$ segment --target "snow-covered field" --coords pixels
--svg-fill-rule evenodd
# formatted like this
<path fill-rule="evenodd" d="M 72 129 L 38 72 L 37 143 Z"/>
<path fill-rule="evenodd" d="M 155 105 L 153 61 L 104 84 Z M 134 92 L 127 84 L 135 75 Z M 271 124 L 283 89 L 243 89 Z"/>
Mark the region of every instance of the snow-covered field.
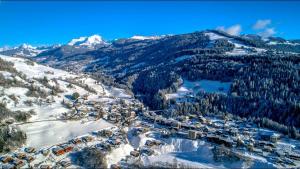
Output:
<path fill-rule="evenodd" d="M 26 59 L 9 57 L 0 55 L 0 58 L 14 63 L 14 67 L 20 72 L 26 75 L 26 78 L 17 76 L 16 79 L 27 84 L 34 84 L 49 92 L 49 86 L 43 84 L 35 78 L 41 79 L 45 77 L 49 80 L 49 85 L 53 86 L 58 85 L 62 91 L 54 95 L 50 95 L 45 98 L 39 98 L 27 95 L 29 89 L 24 86 L 16 87 L 0 87 L 0 101 L 7 103 L 7 108 L 13 111 L 28 111 L 32 109 L 36 112 L 27 122 L 15 122 L 10 125 L 18 125 L 27 135 L 27 141 L 25 146 L 16 151 L 23 151 L 24 147 L 30 146 L 39 149 L 52 147 L 61 143 L 65 143 L 72 139 L 88 135 L 94 139 L 89 142 L 85 142 L 75 146 L 77 151 L 86 146 L 91 147 L 109 140 L 110 141 L 121 135 L 123 140 L 121 144 L 112 148 L 112 150 L 106 156 L 108 168 L 113 164 L 120 164 L 128 159 L 135 160 L 145 166 L 151 166 L 156 163 L 162 166 L 171 164 L 175 164 L 179 167 L 198 168 L 272 168 L 277 167 L 274 163 L 270 163 L 269 157 L 264 157 L 249 151 L 234 149 L 239 151 L 245 158 L 240 158 L 234 161 L 215 161 L 214 156 L 213 148 L 217 145 L 208 141 L 204 138 L 193 140 L 180 136 L 174 136 L 166 138 L 160 136 L 160 128 L 159 124 L 155 124 L 144 121 L 138 116 L 133 120 L 133 124 L 123 128 L 125 133 L 121 134 L 118 123 L 108 122 L 106 117 L 97 119 L 88 114 L 96 112 L 93 108 L 100 106 L 102 110 L 114 109 L 115 106 L 119 106 L 120 110 L 125 111 L 122 106 L 133 102 L 133 98 L 123 90 L 101 84 L 87 75 L 79 74 L 74 74 L 34 63 L 29 64 Z M 174 99 L 192 97 L 200 91 L 211 93 L 227 94 L 230 89 L 231 82 L 226 82 L 207 80 L 193 81 L 183 80 L 183 83 L 176 93 L 166 94 L 167 99 Z M 79 108 L 84 108 L 87 112 L 79 119 L 67 119 L 61 118 L 64 114 L 68 114 L 72 110 L 61 103 L 64 101 L 70 102 L 72 106 L 78 103 L 80 104 Z M 276 149 L 284 150 L 286 152 L 300 149 L 300 145 L 299 141 L 286 138 L 282 138 L 276 145 Z M 39 154 L 35 154 L 36 159 L 34 163 L 44 162 L 53 166 L 59 161 L 64 160 L 71 160 L 67 153 L 60 156 L 57 156 L 52 153 L 54 157 L 52 162 L 49 158 Z M 149 140 L 157 140 L 163 144 L 151 146 L 154 153 L 153 155 L 146 155 L 141 153 L 141 156 L 137 157 L 130 155 L 131 151 L 135 150 L 139 151 L 143 148 L 150 148 L 144 145 Z M 224 120 L 216 118 L 209 119 L 216 128 L 222 128 Z M 106 129 L 113 132 L 113 136 L 105 137 L 94 134 L 103 129 Z M 88 95 L 85 99 L 81 98 L 79 102 L 74 102 L 70 97 L 74 92 L 78 92 L 80 96 Z M 137 127 L 149 129 L 143 133 L 135 135 L 130 132 Z M 5 78 L 14 78 L 11 72 L 1 71 Z M 80 82 L 70 87 L 70 79 Z M 191 58 L 188 56 L 181 56 L 178 61 Z M 33 101 L 32 105 L 25 104 L 24 102 L 29 100 Z M 195 121 L 189 120 L 186 124 L 193 125 Z M 120 99 L 125 99 L 121 107 L 119 104 Z M 85 85 L 94 90 L 94 93 L 88 90 Z M 17 102 L 12 99 L 11 95 L 15 95 Z M 270 130 L 260 129 L 260 131 L 272 132 Z M 97 106 L 91 106 L 95 101 Z M 232 121 L 226 124 L 236 124 Z M 213 39 L 220 37 L 213 35 Z M 177 120 L 171 118 L 170 121 Z M 167 126 L 164 130 L 169 130 Z M 240 137 L 244 137 L 241 133 Z M 74 165 L 70 167 L 78 167 Z"/>
<path fill-rule="evenodd" d="M 156 137 L 151 132 L 149 133 L 138 136 L 140 138 L 133 137 L 129 138 L 141 147 L 144 145 L 147 140 L 151 140 L 156 139 L 164 142 L 164 144 L 160 146 L 154 147 L 155 154 L 151 156 L 143 156 L 140 158 L 143 165 L 146 166 L 160 165 L 163 166 L 169 164 L 177 164 L 177 166 L 183 166 L 189 168 L 250 168 L 254 167 L 255 168 L 259 167 L 266 168 L 275 168 L 272 164 L 268 163 L 268 161 L 261 157 L 250 154 L 245 154 L 246 156 L 251 157 L 252 160 L 250 162 L 245 160 L 229 161 L 216 161 L 213 154 L 212 150 L 214 146 L 207 142 L 202 140 L 193 140 L 182 138 L 174 137 L 168 138 L 164 138 Z M 140 142 L 135 142 L 138 140 Z"/>
<path fill-rule="evenodd" d="M 234 44 L 235 47 L 234 48 L 232 51 L 226 52 L 227 55 L 245 55 L 256 54 L 264 52 L 266 52 L 266 50 L 264 49 L 253 47 L 248 46 L 244 44 L 239 41 L 235 40 L 236 39 L 226 37 L 212 32 L 208 32 L 204 34 L 210 37 L 209 38 L 211 41 L 212 42 L 208 45 L 212 47 L 216 40 L 221 39 L 225 39 L 229 41 L 227 42 Z"/>
<path fill-rule="evenodd" d="M 25 124 L 20 126 L 26 133 L 28 138 L 27 141 L 27 145 L 32 147 L 39 148 L 45 147 L 65 142 L 73 138 L 87 134 L 104 128 L 110 127 L 114 126 L 112 124 L 100 119 L 101 120 L 93 121 L 85 121 L 87 122 L 81 121 L 48 121 L 32 123 Z"/>
<path fill-rule="evenodd" d="M 176 93 L 166 94 L 167 99 L 178 98 L 182 98 L 189 95 L 194 95 L 198 93 L 199 91 L 203 91 L 209 93 L 218 93 L 227 94 L 230 88 L 231 82 L 226 82 L 207 80 L 203 80 L 197 81 L 191 82 L 193 81 L 184 80 L 183 84 L 178 90 Z"/>
<path fill-rule="evenodd" d="M 18 125 L 27 135 L 27 146 L 32 146 L 38 148 L 57 144 L 78 136 L 86 134 L 90 132 L 104 128 L 113 126 L 113 125 L 103 120 L 91 120 L 87 119 L 68 121 L 64 121 L 58 118 L 64 113 L 70 111 L 60 103 L 64 100 L 68 100 L 66 96 L 71 95 L 75 92 L 77 92 L 81 95 L 89 94 L 87 101 L 112 102 L 117 98 L 130 99 L 130 95 L 126 94 L 124 90 L 105 86 L 96 82 L 94 79 L 84 75 L 76 75 L 65 71 L 52 68 L 34 63 L 33 65 L 28 63 L 27 59 L 6 56 L 0 55 L 0 58 L 14 63 L 14 67 L 20 72 L 26 75 L 26 78 L 30 80 L 34 78 L 42 78 L 46 77 L 50 80 L 48 84 L 52 85 L 56 84 L 50 79 L 56 79 L 59 86 L 63 91 L 55 96 L 48 97 L 53 101 L 49 103 L 42 102 L 41 104 L 33 104 L 29 106 L 23 103 L 29 100 L 34 101 L 38 100 L 38 98 L 26 96 L 28 89 L 20 87 L 0 88 L 4 94 L 4 96 L 0 97 L 0 101 L 5 101 L 7 104 L 7 108 L 14 111 L 18 110 L 25 111 L 33 110 L 37 113 L 31 117 L 26 124 L 19 123 Z M 92 93 L 79 86 L 73 85 L 73 88 L 68 88 L 69 83 L 63 80 L 67 78 L 76 78 L 93 89 L 98 93 Z M 6 97 L 8 95 L 14 95 L 18 98 L 19 102 L 18 104 Z M 49 89 L 35 81 L 34 84 L 40 86 L 47 91 Z M 8 77 L 10 72 L 0 72 Z"/>

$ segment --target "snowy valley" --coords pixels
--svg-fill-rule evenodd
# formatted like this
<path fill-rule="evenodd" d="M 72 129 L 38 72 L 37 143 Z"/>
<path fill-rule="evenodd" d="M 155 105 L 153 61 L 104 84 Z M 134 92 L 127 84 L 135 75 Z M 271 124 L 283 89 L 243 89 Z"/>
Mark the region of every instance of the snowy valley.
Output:
<path fill-rule="evenodd" d="M 33 47 L 28 44 L 13 48 L 0 49 L 0 154 L 0 168 L 11 168 L 123 168 L 163 167 L 170 168 L 289 168 L 300 167 L 299 101 L 299 60 L 298 43 L 271 38 L 267 40 L 257 36 L 234 36 L 218 30 L 206 30 L 206 31 L 175 35 L 149 36 L 137 36 L 105 42 L 100 35 L 76 38 L 63 45 L 56 45 L 45 47 Z"/>
<path fill-rule="evenodd" d="M 99 158 L 89 155 L 98 151 L 102 167 L 115 168 L 149 167 L 210 168 L 246 168 L 265 167 L 269 168 L 294 167 L 300 166 L 300 142 L 274 131 L 260 127 L 258 123 L 241 118 L 236 118 L 229 115 L 220 116 L 214 115 L 201 115 L 189 114 L 178 116 L 168 115 L 168 110 L 151 111 L 140 102 L 127 93 L 122 89 L 104 85 L 89 75 L 72 73 L 42 65 L 23 58 L 0 55 L 1 66 L 0 71 L 1 86 L 0 90 L 1 114 L 1 133 L 5 140 L 1 142 L 2 152 L 0 166 L 4 168 L 88 168 L 99 165 Z M 166 94 L 169 99 L 174 99 L 178 102 L 195 97 L 199 91 L 211 93 L 227 94 L 231 83 L 205 80 L 193 82 L 185 80 L 177 93 Z M 79 158 L 90 158 L 83 161 Z M 21 137 L 15 133 L 21 133 Z"/>

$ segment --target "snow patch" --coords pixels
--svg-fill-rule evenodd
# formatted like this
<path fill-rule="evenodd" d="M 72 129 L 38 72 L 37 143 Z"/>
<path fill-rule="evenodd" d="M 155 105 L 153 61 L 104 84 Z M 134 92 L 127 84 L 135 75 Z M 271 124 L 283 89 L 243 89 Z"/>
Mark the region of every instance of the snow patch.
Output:
<path fill-rule="evenodd" d="M 189 95 L 194 95 L 198 93 L 199 91 L 203 91 L 209 93 L 218 93 L 227 94 L 230 88 L 231 82 L 225 82 L 209 80 L 203 80 L 192 82 L 193 81 L 184 80 L 184 82 L 182 86 L 178 89 L 176 93 L 166 94 L 167 99 L 177 98 L 181 98 L 185 97 Z"/>

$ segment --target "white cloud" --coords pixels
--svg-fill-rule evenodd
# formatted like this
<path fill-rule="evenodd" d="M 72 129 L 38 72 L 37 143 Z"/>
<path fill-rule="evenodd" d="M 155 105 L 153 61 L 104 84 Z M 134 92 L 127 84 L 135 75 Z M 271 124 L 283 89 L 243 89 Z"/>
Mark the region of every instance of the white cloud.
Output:
<path fill-rule="evenodd" d="M 255 30 L 259 30 L 264 29 L 269 25 L 271 24 L 271 20 L 269 19 L 265 19 L 267 20 L 257 20 L 257 21 L 253 26 L 252 28 Z"/>
<path fill-rule="evenodd" d="M 223 31 L 231 35 L 239 35 L 242 30 L 242 29 L 241 25 L 237 24 L 232 26 L 231 26 L 227 28 L 226 28 L 223 26 L 218 27 L 215 29 Z"/>
<path fill-rule="evenodd" d="M 267 37 L 274 36 L 272 35 L 276 34 L 275 28 L 267 28 L 263 31 L 258 33 L 258 35 L 259 35 L 265 38 Z"/>

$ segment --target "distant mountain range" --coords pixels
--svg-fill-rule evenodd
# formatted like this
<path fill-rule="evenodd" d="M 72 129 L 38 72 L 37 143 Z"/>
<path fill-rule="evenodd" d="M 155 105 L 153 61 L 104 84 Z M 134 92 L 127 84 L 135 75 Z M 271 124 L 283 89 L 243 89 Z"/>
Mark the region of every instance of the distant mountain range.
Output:
<path fill-rule="evenodd" d="M 33 57 L 39 55 L 40 53 L 47 52 L 59 48 L 63 48 L 67 46 L 74 48 L 81 49 L 84 51 L 96 50 L 97 48 L 116 46 L 113 44 L 117 44 L 121 42 L 127 43 L 135 41 L 149 41 L 153 40 L 157 41 L 171 37 L 173 35 L 149 36 L 144 36 L 136 35 L 126 39 L 118 39 L 111 41 L 105 41 L 101 36 L 97 35 L 93 35 L 88 37 L 81 37 L 70 40 L 67 44 L 62 45 L 58 45 L 40 46 L 34 47 L 29 44 L 23 44 L 17 47 L 4 47 L 0 48 L 0 54 L 9 55 L 9 56 L 16 55 L 26 57 Z M 212 36 L 220 34 L 226 35 L 218 39 L 234 38 L 240 38 L 246 40 L 252 41 L 256 41 L 270 48 L 277 48 L 277 46 L 290 46 L 286 48 L 297 48 L 300 44 L 300 40 L 286 40 L 282 38 L 278 37 L 270 37 L 266 39 L 260 36 L 251 34 L 248 35 L 234 36 L 224 33 L 226 32 L 212 30 L 204 31 L 202 33 L 206 32 L 208 36 L 210 33 Z M 296 52 L 300 52 L 298 49 L 289 49 L 286 51 Z M 74 55 L 78 52 L 81 53 L 81 50 L 74 50 Z M 182 36 L 180 35 L 175 35 L 175 37 Z M 212 41 L 213 41 L 215 37 L 212 37 Z M 212 34 L 209 32 L 213 32 Z"/>
<path fill-rule="evenodd" d="M 2 50 L 0 54 L 28 57 L 37 62 L 57 68 L 90 74 L 107 84 L 113 84 L 133 92 L 135 96 L 154 109 L 164 109 L 170 107 L 176 108 L 178 112 L 184 111 L 221 112 L 227 112 L 244 116 L 265 117 L 281 123 L 300 127 L 300 115 L 294 112 L 300 99 L 299 82 L 300 40 L 287 40 L 277 37 L 264 38 L 257 35 L 247 35 L 233 36 L 222 31 L 212 30 L 175 35 L 156 36 L 152 37 L 137 36 L 109 41 L 105 41 L 98 35 L 77 38 L 64 45 L 45 47 L 33 47 L 24 45 L 16 48 Z M 181 103 L 168 100 L 167 93 L 176 92 L 185 80 L 194 81 L 203 79 L 217 81 L 230 82 L 231 86 L 226 96 L 213 95 L 205 96 L 207 105 L 203 107 L 203 98 L 199 98 L 193 101 L 189 100 L 187 109 L 177 105 Z"/>

